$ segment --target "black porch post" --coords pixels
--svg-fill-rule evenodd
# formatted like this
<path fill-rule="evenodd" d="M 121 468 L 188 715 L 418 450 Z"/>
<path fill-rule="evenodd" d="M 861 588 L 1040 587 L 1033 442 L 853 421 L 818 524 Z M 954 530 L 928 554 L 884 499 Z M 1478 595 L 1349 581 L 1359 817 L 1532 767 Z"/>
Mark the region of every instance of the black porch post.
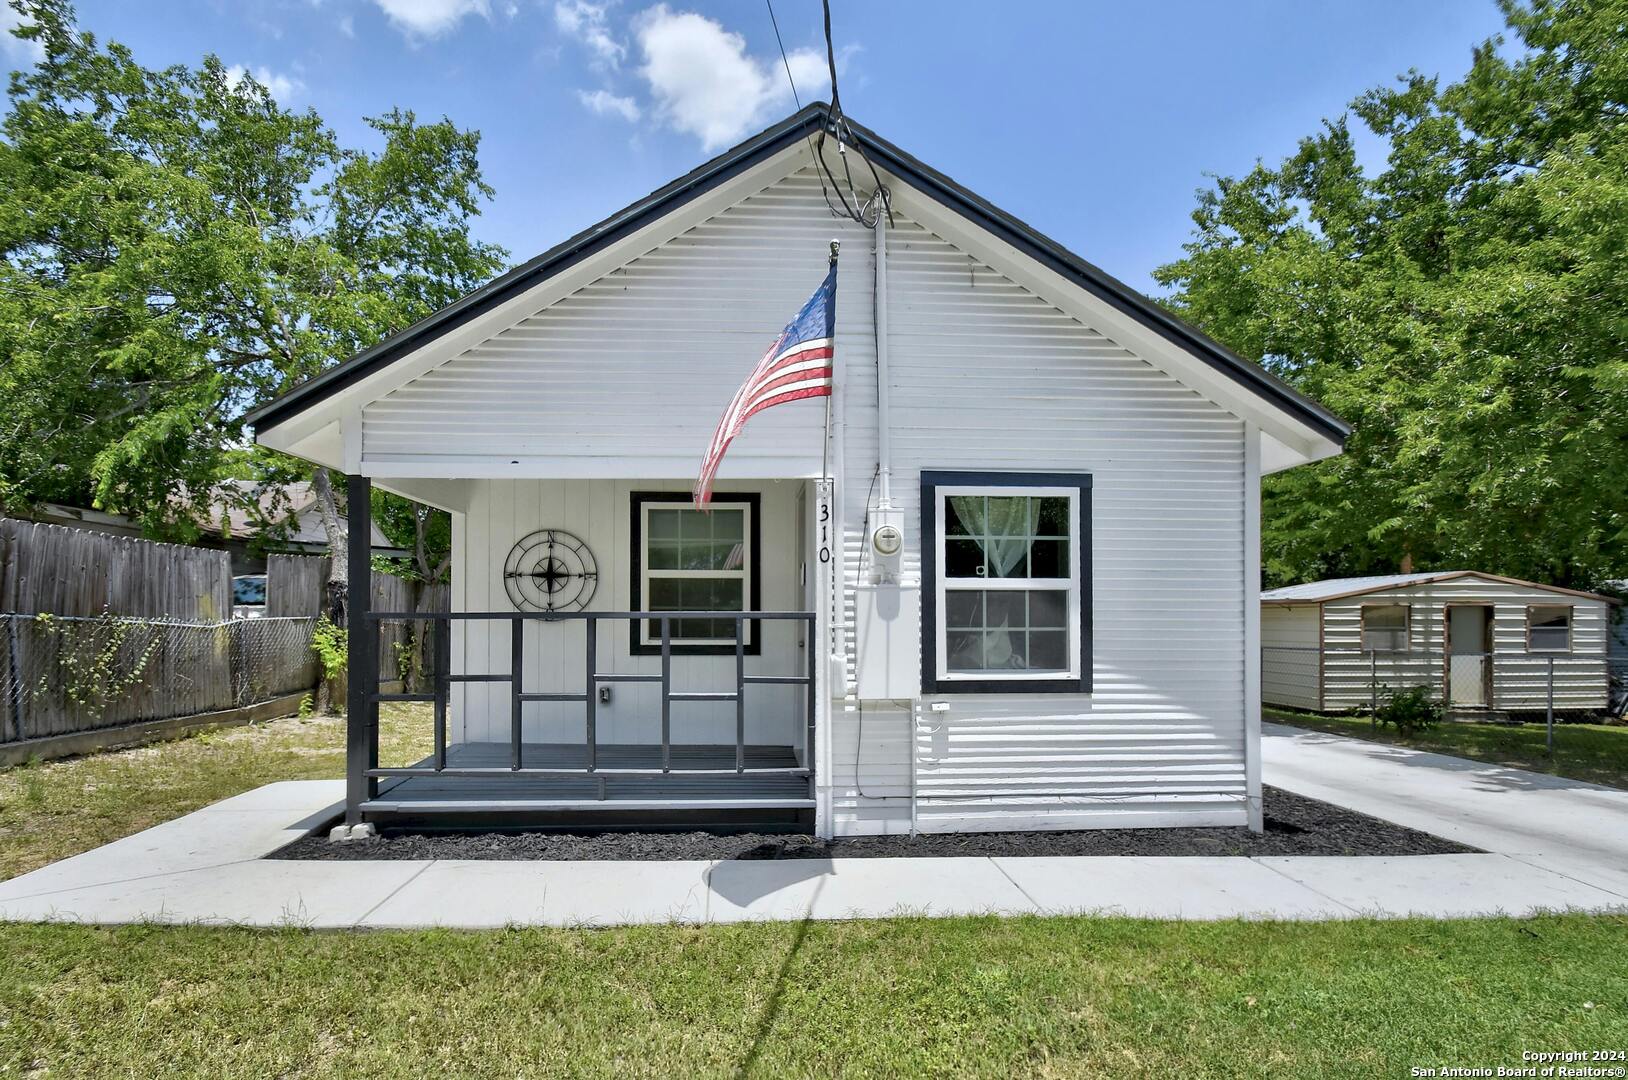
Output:
<path fill-rule="evenodd" d="M 371 594 L 371 481 L 367 476 L 347 475 L 347 564 L 346 619 L 348 635 L 346 824 L 355 825 L 361 823 L 361 804 L 377 793 L 377 780 L 367 773 L 378 765 L 377 703 L 373 699 L 379 688 L 377 645 L 378 629 L 368 618 Z"/>

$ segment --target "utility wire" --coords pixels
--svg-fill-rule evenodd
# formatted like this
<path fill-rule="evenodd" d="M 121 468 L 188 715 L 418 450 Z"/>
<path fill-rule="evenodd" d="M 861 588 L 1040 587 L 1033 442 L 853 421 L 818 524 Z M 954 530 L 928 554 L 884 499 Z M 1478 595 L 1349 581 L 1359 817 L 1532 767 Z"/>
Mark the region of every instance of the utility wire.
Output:
<path fill-rule="evenodd" d="M 771 0 L 765 0 L 769 12 L 777 43 L 797 110 L 800 112 L 802 107 L 789 64 L 789 60 L 786 53 Z"/>
<path fill-rule="evenodd" d="M 867 228 L 873 228 L 883 211 L 892 222 L 891 197 L 874 165 L 859 146 L 842 113 L 835 60 L 829 0 L 822 0 L 823 26 L 831 91 L 830 122 L 820 130 L 817 144 L 808 139 L 809 150 L 814 158 L 824 200 L 832 216 L 852 220 Z M 800 112 L 802 106 L 771 0 L 765 0 L 794 102 Z M 856 187 L 848 154 L 850 146 L 866 165 L 874 187 L 868 197 L 862 199 Z M 827 134 L 835 136 L 843 176 L 840 182 L 825 157 Z"/>

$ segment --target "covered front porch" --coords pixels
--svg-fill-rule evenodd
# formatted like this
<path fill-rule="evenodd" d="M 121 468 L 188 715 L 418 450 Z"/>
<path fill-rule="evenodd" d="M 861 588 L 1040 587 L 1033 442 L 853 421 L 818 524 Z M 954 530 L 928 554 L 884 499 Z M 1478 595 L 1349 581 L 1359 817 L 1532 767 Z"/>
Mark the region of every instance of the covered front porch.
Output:
<path fill-rule="evenodd" d="M 609 827 L 745 826 L 814 830 L 820 627 L 814 600 L 821 575 L 807 564 L 805 534 L 818 482 L 788 479 L 736 483 L 718 494 L 718 510 L 704 522 L 675 483 L 652 481 L 468 481 L 454 520 L 452 609 L 443 613 L 368 610 L 368 551 L 350 545 L 347 825 Z M 391 702 L 426 703 L 433 718 L 432 753 L 411 764 L 380 765 L 377 710 Z M 434 646 L 423 685 L 396 688 L 394 657 L 381 655 L 381 629 L 403 621 L 416 622 Z M 356 475 L 348 479 L 349 535 L 367 537 L 371 481 Z M 673 607 L 693 596 L 707 607 Z"/>

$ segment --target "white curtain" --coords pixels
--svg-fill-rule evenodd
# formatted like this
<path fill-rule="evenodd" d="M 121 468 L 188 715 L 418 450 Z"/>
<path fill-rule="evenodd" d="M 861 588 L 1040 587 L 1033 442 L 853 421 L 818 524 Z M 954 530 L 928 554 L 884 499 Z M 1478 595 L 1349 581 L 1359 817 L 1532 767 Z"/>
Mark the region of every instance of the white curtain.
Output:
<path fill-rule="evenodd" d="M 1031 536 L 1037 531 L 1039 522 L 1039 500 L 1021 497 L 948 496 L 951 506 L 971 537 L 978 542 L 986 557 L 990 577 L 1004 577 L 1021 568 L 1027 555 Z M 1014 656 L 1015 634 L 1003 614 L 998 625 L 986 625 L 983 641 L 983 668 L 994 670 L 1027 666 Z M 1015 629 L 1021 634 L 1027 626 Z"/>
<path fill-rule="evenodd" d="M 1005 577 L 1021 565 L 1028 551 L 1029 539 L 1038 529 L 1040 508 L 1039 500 L 1021 497 L 950 496 L 949 501 L 960 520 L 985 552 L 992 577 Z"/>

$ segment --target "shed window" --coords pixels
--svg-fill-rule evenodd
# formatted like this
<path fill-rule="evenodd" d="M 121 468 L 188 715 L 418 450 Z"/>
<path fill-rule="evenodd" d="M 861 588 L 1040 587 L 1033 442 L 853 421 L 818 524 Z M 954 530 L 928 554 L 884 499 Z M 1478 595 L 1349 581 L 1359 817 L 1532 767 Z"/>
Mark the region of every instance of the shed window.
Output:
<path fill-rule="evenodd" d="M 1409 650 L 1410 607 L 1406 605 L 1368 605 L 1361 608 L 1361 649 L 1382 652 L 1399 652 Z"/>
<path fill-rule="evenodd" d="M 736 612 L 756 610 L 760 591 L 757 536 L 758 500 L 756 494 L 719 497 L 706 512 L 694 510 L 689 493 L 634 493 L 632 508 L 632 580 L 638 584 L 638 608 L 645 611 Z M 678 652 L 733 652 L 736 622 L 732 619 L 689 618 L 670 621 L 670 638 Z M 636 653 L 660 652 L 661 622 L 651 619 L 635 624 L 633 647 Z M 758 652 L 754 623 L 744 623 L 747 651 Z"/>
<path fill-rule="evenodd" d="M 923 628 L 924 685 L 932 692 L 1087 691 L 1089 687 L 1089 634 L 1088 569 L 1089 477 L 1076 474 L 964 474 L 924 472 L 923 477 L 924 571 L 928 595 Z"/>
<path fill-rule="evenodd" d="M 1568 652 L 1571 647 L 1571 632 L 1572 608 L 1568 606 L 1534 606 L 1528 608 L 1528 652 Z"/>

